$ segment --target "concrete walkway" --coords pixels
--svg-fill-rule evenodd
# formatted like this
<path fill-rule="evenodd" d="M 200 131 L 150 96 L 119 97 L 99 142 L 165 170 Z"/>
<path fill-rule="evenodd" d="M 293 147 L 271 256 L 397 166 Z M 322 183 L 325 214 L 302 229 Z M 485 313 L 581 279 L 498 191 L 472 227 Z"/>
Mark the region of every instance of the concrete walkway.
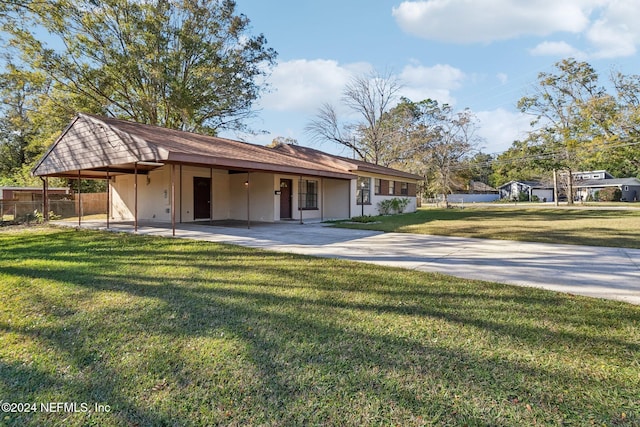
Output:
<path fill-rule="evenodd" d="M 252 229 L 191 224 L 180 224 L 176 231 L 176 237 L 227 243 L 263 249 L 358 261 L 430 272 L 438 272 L 458 277 L 540 288 L 574 294 L 618 300 L 640 305 L 640 250 L 628 249 L 520 242 L 398 233 L 382 233 L 373 231 L 340 229 L 320 224 L 277 223 L 252 225 Z M 171 229 L 164 225 L 149 225 L 140 226 L 137 233 L 171 237 Z M 111 231 L 133 232 L 132 224 L 117 223 L 110 226 Z M 105 222 L 83 222 L 82 227 L 104 229 Z M 60 223 L 69 226 L 78 226 L 72 223 Z"/>

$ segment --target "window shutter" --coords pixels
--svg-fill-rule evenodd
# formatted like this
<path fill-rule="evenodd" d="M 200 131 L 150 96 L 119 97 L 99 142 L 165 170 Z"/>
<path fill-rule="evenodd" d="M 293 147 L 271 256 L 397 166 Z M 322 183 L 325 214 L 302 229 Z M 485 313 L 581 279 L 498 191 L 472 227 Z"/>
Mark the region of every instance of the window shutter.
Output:
<path fill-rule="evenodd" d="M 384 195 L 388 195 L 389 191 L 389 181 L 387 180 L 381 180 L 380 183 L 380 194 Z"/>
<path fill-rule="evenodd" d="M 417 193 L 417 185 L 414 183 L 409 183 L 408 186 L 408 196 L 411 197 L 416 197 Z"/>
<path fill-rule="evenodd" d="M 394 195 L 399 196 L 401 195 L 401 187 L 400 182 L 398 182 L 396 181 L 394 185 Z"/>

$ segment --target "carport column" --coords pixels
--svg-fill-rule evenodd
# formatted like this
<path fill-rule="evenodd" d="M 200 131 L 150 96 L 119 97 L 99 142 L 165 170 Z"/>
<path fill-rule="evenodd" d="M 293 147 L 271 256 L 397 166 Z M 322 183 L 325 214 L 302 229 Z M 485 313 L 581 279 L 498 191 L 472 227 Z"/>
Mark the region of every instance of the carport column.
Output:
<path fill-rule="evenodd" d="M 209 203 L 210 211 L 210 225 L 214 224 L 213 223 L 213 192 L 214 194 L 213 185 L 213 168 L 210 168 L 210 196 L 209 194 L 210 199 Z"/>
<path fill-rule="evenodd" d="M 78 170 L 78 176 L 77 180 L 78 190 L 77 194 L 78 196 L 78 227 L 81 227 L 82 208 L 81 189 L 81 172 L 82 171 Z"/>
<path fill-rule="evenodd" d="M 250 178 L 250 172 L 247 172 L 247 180 L 245 183 L 246 190 L 247 194 L 247 228 L 250 229 Z"/>
<path fill-rule="evenodd" d="M 48 177 L 43 178 L 43 217 L 45 222 L 49 221 L 48 197 Z"/>
<path fill-rule="evenodd" d="M 136 232 L 137 234 L 138 228 L 138 180 L 137 178 L 138 164 L 136 161 L 134 164 L 134 232 Z"/>
<path fill-rule="evenodd" d="M 301 175 L 299 178 L 298 191 L 298 204 L 297 202 L 299 213 L 299 220 L 301 225 L 303 224 L 303 220 L 301 204 L 301 200 L 302 184 L 303 179 Z"/>
<path fill-rule="evenodd" d="M 106 177 L 107 203 L 106 216 L 107 214 L 106 223 L 106 228 L 109 229 L 110 223 L 110 190 L 111 192 L 110 179 L 109 169 L 107 166 L 106 173 Z"/>
<path fill-rule="evenodd" d="M 182 223 L 182 196 L 183 192 L 182 179 L 182 164 L 180 164 L 179 167 L 179 190 L 180 194 L 179 207 L 180 211 L 179 212 L 179 222 Z"/>
<path fill-rule="evenodd" d="M 175 236 L 176 223 L 175 212 L 176 203 L 175 202 L 175 164 L 171 164 L 171 210 L 172 232 L 172 236 L 176 237 Z"/>

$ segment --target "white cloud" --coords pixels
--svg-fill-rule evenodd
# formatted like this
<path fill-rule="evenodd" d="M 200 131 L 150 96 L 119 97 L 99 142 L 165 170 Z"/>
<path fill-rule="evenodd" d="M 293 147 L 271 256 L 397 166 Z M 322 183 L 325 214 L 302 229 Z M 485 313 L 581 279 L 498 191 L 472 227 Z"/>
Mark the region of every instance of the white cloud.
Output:
<path fill-rule="evenodd" d="M 357 63 L 342 65 L 336 61 L 319 59 L 312 60 L 299 59 L 279 63 L 268 80 L 273 90 L 261 98 L 259 107 L 274 111 L 294 111 L 300 113 L 315 114 L 324 103 L 329 103 L 341 110 L 341 100 L 345 86 L 353 76 L 369 73 L 372 69 L 372 65 L 365 63 Z M 415 101 L 431 98 L 443 103 L 453 103 L 452 91 L 459 88 L 466 75 L 460 70 L 449 65 L 438 64 L 433 66 L 424 66 L 415 62 L 406 66 L 397 76 L 403 85 L 401 95 Z"/>
<path fill-rule="evenodd" d="M 405 1 L 391 11 L 403 31 L 426 39 L 460 43 L 491 42 L 497 40 L 509 39 L 524 35 L 532 35 L 545 36 L 558 31 L 576 33 L 584 31 L 589 23 L 589 15 L 593 6 L 600 0 L 489 0 L 479 1 L 457 0 L 425 0 L 421 1 Z"/>
<path fill-rule="evenodd" d="M 261 98 L 260 105 L 266 109 L 280 111 L 293 111 L 313 113 L 324 103 L 336 104 L 340 98 L 345 85 L 353 74 L 365 72 L 371 68 L 370 64 L 360 63 L 341 65 L 336 61 L 319 59 L 312 60 L 298 59 L 279 63 L 268 80 L 271 85 L 272 91 Z"/>
<path fill-rule="evenodd" d="M 392 9 L 392 13 L 400 27 L 406 32 L 425 39 L 457 43 L 488 43 L 499 40 L 506 40 L 526 36 L 575 35 L 589 44 L 581 50 L 564 41 L 543 41 L 529 51 L 532 55 L 571 56 L 578 58 L 605 58 L 626 57 L 636 54 L 640 41 L 640 27 L 636 24 L 640 19 L 638 0 L 488 0 L 479 1 L 460 0 L 409 0 Z"/>
<path fill-rule="evenodd" d="M 509 80 L 508 75 L 504 73 L 498 73 L 495 77 L 499 80 L 502 85 L 507 84 Z"/>
<path fill-rule="evenodd" d="M 400 93 L 411 100 L 417 102 L 429 98 L 434 99 L 441 103 L 454 103 L 455 101 L 450 91 L 460 88 L 462 82 L 465 78 L 465 74 L 460 70 L 449 65 L 438 64 L 430 67 L 415 63 L 404 67 L 399 77 L 404 86 Z"/>
<path fill-rule="evenodd" d="M 636 47 L 640 40 L 640 29 L 637 24 L 640 19 L 640 9 L 636 0 L 619 0 L 609 2 L 607 7 L 589 29 L 587 35 L 588 40 L 595 46 L 596 50 L 593 56 L 601 58 L 609 58 L 630 56 L 635 54 L 637 49 Z"/>
<path fill-rule="evenodd" d="M 480 121 L 480 126 L 477 134 L 484 139 L 482 151 L 488 153 L 499 153 L 507 150 L 515 140 L 522 140 L 530 129 L 530 125 L 531 117 L 519 112 L 513 112 L 500 108 L 494 110 L 474 112 Z"/>
<path fill-rule="evenodd" d="M 581 58 L 585 57 L 585 53 L 581 52 L 580 50 L 575 48 L 569 44 L 563 41 L 556 42 L 546 41 L 537 45 L 537 46 L 530 50 L 530 54 L 536 56 L 549 56 L 568 57 Z"/>

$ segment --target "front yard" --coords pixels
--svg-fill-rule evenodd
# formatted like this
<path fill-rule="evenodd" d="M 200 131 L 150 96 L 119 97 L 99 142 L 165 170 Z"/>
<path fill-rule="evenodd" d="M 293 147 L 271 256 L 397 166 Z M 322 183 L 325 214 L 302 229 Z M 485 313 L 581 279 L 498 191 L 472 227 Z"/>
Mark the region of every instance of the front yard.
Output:
<path fill-rule="evenodd" d="M 447 209 L 433 208 L 421 208 L 415 213 L 375 217 L 375 222 L 364 224 L 338 223 L 339 227 L 359 228 L 391 232 L 399 232 L 494 239 L 582 245 L 633 248 L 640 248 L 640 210 L 600 210 L 529 207 L 508 207 L 497 205 L 488 207 L 471 207 Z"/>
<path fill-rule="evenodd" d="M 69 229 L 39 228 L 0 230 L 0 408 L 0 426 L 72 425 L 129 426 L 174 425 L 503 425 L 640 425 L 640 307 L 543 291 L 355 263 L 270 252 L 211 243 Z M 41 404 L 48 402 L 87 404 L 88 411 L 66 409 L 21 413 L 6 411 L 8 402 Z"/>

